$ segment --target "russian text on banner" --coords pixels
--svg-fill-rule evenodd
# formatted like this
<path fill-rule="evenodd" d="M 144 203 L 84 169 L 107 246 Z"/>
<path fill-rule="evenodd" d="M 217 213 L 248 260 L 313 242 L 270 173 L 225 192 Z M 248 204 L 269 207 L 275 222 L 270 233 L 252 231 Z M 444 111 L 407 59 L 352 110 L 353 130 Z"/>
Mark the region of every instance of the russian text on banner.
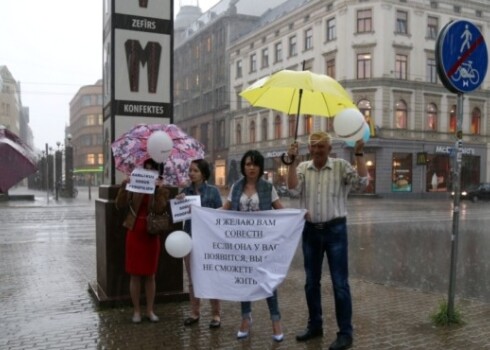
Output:
<path fill-rule="evenodd" d="M 194 291 L 198 298 L 217 299 L 233 301 L 251 301 L 263 299 L 272 295 L 273 291 L 280 285 L 285 278 L 300 239 L 304 223 L 305 209 L 287 209 L 251 212 L 228 211 L 192 206 L 192 236 L 191 269 Z"/>

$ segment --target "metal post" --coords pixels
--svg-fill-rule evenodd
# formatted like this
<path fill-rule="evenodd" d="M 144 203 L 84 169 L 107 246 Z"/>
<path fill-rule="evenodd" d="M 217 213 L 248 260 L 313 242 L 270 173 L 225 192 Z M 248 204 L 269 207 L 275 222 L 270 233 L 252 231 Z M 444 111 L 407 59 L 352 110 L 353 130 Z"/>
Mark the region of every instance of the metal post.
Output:
<path fill-rule="evenodd" d="M 91 200 L 91 187 L 92 179 L 92 175 L 89 175 L 88 180 L 88 199 Z"/>
<path fill-rule="evenodd" d="M 454 303 L 456 279 L 457 261 L 458 246 L 459 226 L 460 202 L 460 181 L 462 157 L 462 130 L 463 108 L 464 94 L 458 94 L 457 101 L 457 140 L 455 144 L 453 183 L 453 190 L 455 194 L 453 201 L 453 218 L 451 242 L 451 258 L 449 284 L 448 301 L 447 313 L 448 319 L 451 319 L 454 314 Z"/>
<path fill-rule="evenodd" d="M 67 197 L 72 198 L 73 198 L 73 188 L 74 190 L 73 183 L 73 147 L 70 145 L 66 145 L 65 148 L 65 189 Z"/>
<path fill-rule="evenodd" d="M 62 152 L 58 149 L 55 153 L 55 197 L 57 201 L 59 198 L 59 193 L 62 175 Z"/>
<path fill-rule="evenodd" d="M 48 168 L 49 168 L 48 163 L 48 143 L 46 143 L 45 146 L 45 153 L 46 157 L 45 168 L 45 182 L 46 194 L 47 204 L 49 204 L 49 191 Z"/>

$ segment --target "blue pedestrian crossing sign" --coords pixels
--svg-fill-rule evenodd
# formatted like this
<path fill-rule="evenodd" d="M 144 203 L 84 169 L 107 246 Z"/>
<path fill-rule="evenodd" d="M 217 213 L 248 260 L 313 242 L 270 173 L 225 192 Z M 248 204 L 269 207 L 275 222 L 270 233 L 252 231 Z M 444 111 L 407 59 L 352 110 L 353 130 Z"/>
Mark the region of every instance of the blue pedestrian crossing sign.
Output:
<path fill-rule="evenodd" d="M 436 44 L 436 64 L 439 77 L 446 88 L 452 92 L 457 93 L 467 93 L 475 90 L 482 84 L 485 78 L 488 66 L 488 53 L 486 44 L 482 34 L 479 28 L 471 22 L 464 20 L 458 20 L 450 22 L 444 26 L 438 36 Z"/>

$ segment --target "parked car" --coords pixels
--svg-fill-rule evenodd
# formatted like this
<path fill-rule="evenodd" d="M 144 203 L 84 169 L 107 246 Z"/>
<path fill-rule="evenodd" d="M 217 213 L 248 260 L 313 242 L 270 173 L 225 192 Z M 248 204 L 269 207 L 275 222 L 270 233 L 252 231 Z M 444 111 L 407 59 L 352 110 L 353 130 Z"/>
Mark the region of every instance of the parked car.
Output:
<path fill-rule="evenodd" d="M 466 190 L 461 191 L 460 199 L 468 199 L 474 201 L 472 202 L 476 202 L 480 200 L 490 200 L 490 183 L 482 183 L 476 186 L 472 187 L 471 187 Z M 450 194 L 454 197 L 454 191 Z"/>

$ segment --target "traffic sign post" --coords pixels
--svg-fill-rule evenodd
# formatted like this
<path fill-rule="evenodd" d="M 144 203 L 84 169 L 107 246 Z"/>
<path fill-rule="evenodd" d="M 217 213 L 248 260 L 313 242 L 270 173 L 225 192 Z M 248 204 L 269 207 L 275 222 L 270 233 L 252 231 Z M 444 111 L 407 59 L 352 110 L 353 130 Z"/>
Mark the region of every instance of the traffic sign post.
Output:
<path fill-rule="evenodd" d="M 450 91 L 456 93 L 466 93 L 471 92 L 478 88 L 482 83 L 486 75 L 488 64 L 488 53 L 486 44 L 482 34 L 477 26 L 470 22 L 463 20 L 452 21 L 445 25 L 441 31 L 436 42 L 436 58 L 437 70 L 442 83 Z"/>
<path fill-rule="evenodd" d="M 488 52 L 484 38 L 478 27 L 472 23 L 464 20 L 450 21 L 443 27 L 436 41 L 436 61 L 437 71 L 443 85 L 450 91 L 458 94 L 457 103 L 457 128 L 453 172 L 453 189 L 454 193 L 452 234 L 451 239 L 451 260 L 449 284 L 447 311 L 448 320 L 454 319 L 454 302 L 456 278 L 459 225 L 460 201 L 460 181 L 462 158 L 462 126 L 464 93 L 469 93 L 480 87 L 486 75 L 488 64 Z"/>

